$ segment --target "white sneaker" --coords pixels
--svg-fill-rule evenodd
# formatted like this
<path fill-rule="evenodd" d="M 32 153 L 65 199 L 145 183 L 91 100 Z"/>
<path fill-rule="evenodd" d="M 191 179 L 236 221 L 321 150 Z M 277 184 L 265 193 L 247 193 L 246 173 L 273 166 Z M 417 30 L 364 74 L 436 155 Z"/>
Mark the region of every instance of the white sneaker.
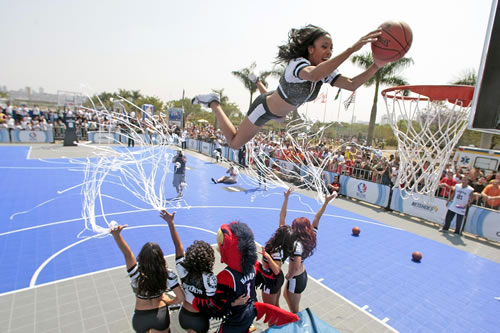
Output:
<path fill-rule="evenodd" d="M 200 95 L 195 96 L 192 100 L 192 104 L 199 104 L 204 106 L 209 107 L 212 102 L 216 102 L 220 104 L 220 98 L 218 94 L 216 93 L 212 93 L 208 94 Z"/>
<path fill-rule="evenodd" d="M 250 74 L 249 72 L 248 79 L 254 83 L 258 83 L 257 82 L 259 79 L 259 77 L 254 74 L 256 73 L 251 72 Z"/>

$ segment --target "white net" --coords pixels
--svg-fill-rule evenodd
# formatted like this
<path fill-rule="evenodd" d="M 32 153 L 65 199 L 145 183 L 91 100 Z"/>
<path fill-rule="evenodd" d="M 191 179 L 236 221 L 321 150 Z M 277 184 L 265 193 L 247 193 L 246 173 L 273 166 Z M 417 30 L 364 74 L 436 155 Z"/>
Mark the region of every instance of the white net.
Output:
<path fill-rule="evenodd" d="M 442 173 L 449 165 L 450 157 L 458 141 L 466 128 L 470 111 L 470 104 L 474 88 L 466 86 L 404 86 L 387 89 L 382 93 L 386 104 L 389 121 L 398 143 L 398 150 L 400 161 L 395 187 L 400 189 L 401 198 L 405 199 L 412 197 L 418 200 L 432 200 L 438 189 Z"/>
<path fill-rule="evenodd" d="M 287 188 L 292 185 L 297 189 L 311 190 L 315 194 L 317 202 L 322 202 L 328 192 L 327 181 L 324 174 L 328 163 L 328 158 L 318 156 L 319 144 L 322 140 L 326 127 L 315 127 L 313 123 L 305 119 L 301 118 L 288 123 L 285 136 L 279 139 L 271 149 L 268 144 L 255 138 L 248 146 L 249 155 L 254 167 L 246 170 L 253 184 L 248 185 L 258 187 L 280 187 Z"/>

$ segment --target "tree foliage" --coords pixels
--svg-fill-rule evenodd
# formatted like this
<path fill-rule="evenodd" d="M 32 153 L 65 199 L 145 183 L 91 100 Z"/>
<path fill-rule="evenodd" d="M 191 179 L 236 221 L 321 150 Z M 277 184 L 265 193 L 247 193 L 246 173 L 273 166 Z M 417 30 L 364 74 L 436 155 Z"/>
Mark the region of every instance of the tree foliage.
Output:
<path fill-rule="evenodd" d="M 368 80 L 364 85 L 368 87 L 375 85 L 375 90 L 368 130 L 367 144 L 370 145 L 372 141 L 375 127 L 377 111 L 377 105 L 380 85 L 392 86 L 409 84 L 403 77 L 396 75 L 402 70 L 413 64 L 413 59 L 404 57 L 396 61 L 388 64 L 378 70 L 375 75 Z M 361 67 L 366 70 L 374 63 L 374 60 L 371 53 L 367 52 L 363 54 L 351 57 L 351 62 Z"/>

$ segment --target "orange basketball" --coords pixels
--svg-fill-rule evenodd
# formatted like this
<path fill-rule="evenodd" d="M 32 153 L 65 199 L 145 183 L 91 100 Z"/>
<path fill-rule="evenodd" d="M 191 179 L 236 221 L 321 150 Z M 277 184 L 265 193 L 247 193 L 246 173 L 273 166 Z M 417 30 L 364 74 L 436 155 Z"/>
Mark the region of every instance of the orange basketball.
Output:
<path fill-rule="evenodd" d="M 416 251 L 412 253 L 412 260 L 416 262 L 420 262 L 421 258 L 422 260 L 422 254 L 418 251 Z"/>
<path fill-rule="evenodd" d="M 413 38 L 411 29 L 407 23 L 400 21 L 386 21 L 378 28 L 382 30 L 382 32 L 377 41 L 372 42 L 371 46 L 374 59 L 391 62 L 395 61 L 403 57 L 407 53 L 411 46 Z"/>
<path fill-rule="evenodd" d="M 357 227 L 353 227 L 352 230 L 352 235 L 357 236 L 360 234 L 360 228 L 356 226 Z"/>

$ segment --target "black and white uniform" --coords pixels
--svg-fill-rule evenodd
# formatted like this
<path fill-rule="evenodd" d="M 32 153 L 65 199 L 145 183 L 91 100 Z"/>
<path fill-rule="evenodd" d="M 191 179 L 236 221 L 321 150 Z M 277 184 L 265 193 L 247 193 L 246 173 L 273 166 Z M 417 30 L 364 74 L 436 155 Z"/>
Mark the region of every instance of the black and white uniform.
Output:
<path fill-rule="evenodd" d="M 264 268 L 260 262 L 259 264 L 260 269 L 258 272 L 256 282 L 256 287 L 260 287 L 264 293 L 269 294 L 275 294 L 279 291 L 282 286 L 284 282 L 284 275 L 281 269 L 278 275 L 274 274 L 271 268 Z M 279 249 L 270 254 L 274 261 L 283 261 L 283 250 Z M 263 261 L 269 265 L 268 261 L 264 256 Z"/>
<path fill-rule="evenodd" d="M 170 325 L 170 319 L 167 305 L 163 307 L 147 310 L 134 310 L 134 314 L 132 320 L 132 326 L 136 332 L 147 332 L 151 329 L 160 330 L 166 330 Z M 165 288 L 154 293 L 150 294 L 139 294 L 137 291 L 137 282 L 140 272 L 138 269 L 138 262 L 134 266 L 127 270 L 130 278 L 132 289 L 137 298 L 146 300 L 161 297 L 165 291 L 173 289 L 179 285 L 177 276 L 172 270 L 167 269 L 168 274 Z"/>
<path fill-rule="evenodd" d="M 322 80 L 314 82 L 300 79 L 299 74 L 300 70 L 311 65 L 310 61 L 305 58 L 297 58 L 290 61 L 287 66 L 284 73 L 280 79 L 278 89 L 279 95 L 288 103 L 298 107 L 306 102 L 315 100 L 320 90 L 323 83 L 327 83 L 333 86 L 334 83 L 341 74 L 336 70 Z M 247 114 L 249 120 L 257 126 L 261 126 L 271 119 L 276 119 L 283 118 L 270 112 L 266 102 L 266 97 L 275 91 L 259 95 L 252 104 Z"/>
<path fill-rule="evenodd" d="M 304 272 L 294 277 L 287 281 L 286 287 L 289 292 L 299 294 L 301 293 L 306 289 L 308 277 L 305 269 Z M 304 259 L 302 258 L 303 254 L 303 245 L 300 240 L 296 240 L 294 243 L 292 255 L 290 256 L 290 260 L 293 261 L 297 259 L 303 261 Z M 314 232 L 317 233 L 317 228 L 314 228 Z"/>
<path fill-rule="evenodd" d="M 195 297 L 203 298 L 212 297 L 214 296 L 217 288 L 217 277 L 212 273 L 202 273 L 202 277 L 201 279 L 190 276 L 184 265 L 184 257 L 176 258 L 176 268 L 182 283 L 186 301 L 191 304 Z M 207 332 L 209 329 L 209 317 L 205 316 L 201 313 L 191 312 L 187 310 L 183 307 L 179 314 L 179 318 L 180 326 L 185 330 L 190 329 L 199 333 L 202 332 Z"/>

